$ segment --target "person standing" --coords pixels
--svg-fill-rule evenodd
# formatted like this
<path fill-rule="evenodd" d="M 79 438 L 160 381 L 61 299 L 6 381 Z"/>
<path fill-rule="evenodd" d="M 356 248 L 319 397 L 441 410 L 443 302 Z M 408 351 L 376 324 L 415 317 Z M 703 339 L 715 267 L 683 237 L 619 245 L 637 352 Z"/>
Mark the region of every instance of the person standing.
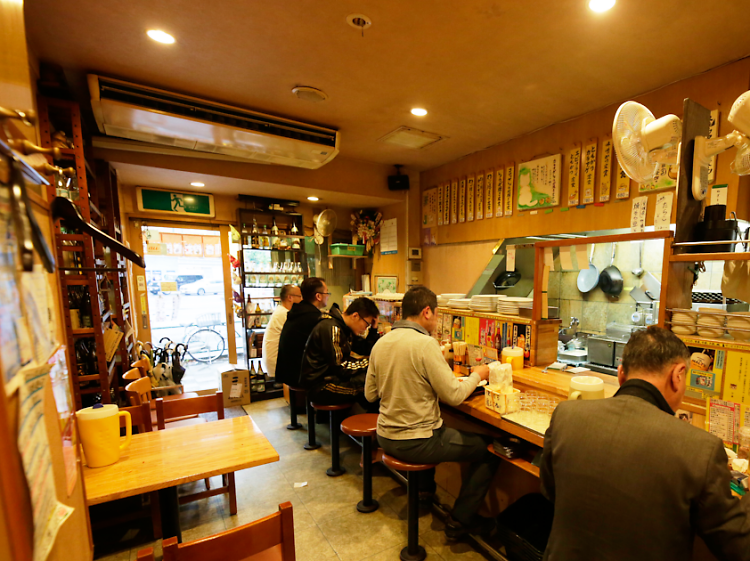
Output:
<path fill-rule="evenodd" d="M 276 374 L 276 367 L 280 335 L 287 318 L 288 313 L 294 304 L 301 302 L 302 298 L 300 287 L 288 284 L 281 287 L 279 305 L 275 308 L 266 327 L 265 333 L 262 344 L 262 357 L 261 361 L 265 371 L 269 377 L 274 378 Z"/>
<path fill-rule="evenodd" d="M 300 287 L 302 301 L 294 304 L 287 314 L 287 319 L 283 327 L 279 338 L 278 355 L 276 366 L 276 381 L 298 387 L 300 380 L 300 374 L 303 352 L 310 334 L 320 318 L 322 309 L 326 307 L 330 294 L 324 279 L 316 277 L 311 277 L 304 280 Z"/>
<path fill-rule="evenodd" d="M 632 335 L 623 352 L 622 364 L 617 368 L 620 388 L 613 398 L 596 400 L 563 402 L 556 408 L 545 436 L 541 470 L 541 492 L 555 505 L 552 526 L 544 560 L 597 560 L 682 561 L 692 558 L 694 535 L 700 535 L 717 559 L 729 561 L 750 561 L 750 499 L 739 500 L 731 495 L 727 453 L 720 438 L 676 418 L 674 412 L 680 405 L 685 391 L 690 353 L 684 343 L 670 331 L 655 325 Z"/>
<path fill-rule="evenodd" d="M 378 442 L 386 453 L 404 461 L 420 463 L 472 462 L 445 528 L 446 537 L 454 539 L 469 533 L 485 533 L 494 529 L 494 521 L 477 515 L 501 459 L 488 451 L 489 440 L 478 434 L 461 431 L 444 426 L 438 400 L 456 406 L 473 393 L 480 381 L 489 378 L 489 368 L 485 365 L 474 367 L 467 380 L 459 381 L 454 375 L 444 358 L 437 341 L 429 335 L 437 328 L 437 296 L 425 286 L 417 286 L 406 292 L 402 302 L 403 320 L 395 322 L 392 329 L 373 346 L 365 386 L 365 396 L 369 401 L 381 400 L 377 429 Z M 435 489 L 434 469 L 420 476 L 420 499 L 430 498 Z"/>

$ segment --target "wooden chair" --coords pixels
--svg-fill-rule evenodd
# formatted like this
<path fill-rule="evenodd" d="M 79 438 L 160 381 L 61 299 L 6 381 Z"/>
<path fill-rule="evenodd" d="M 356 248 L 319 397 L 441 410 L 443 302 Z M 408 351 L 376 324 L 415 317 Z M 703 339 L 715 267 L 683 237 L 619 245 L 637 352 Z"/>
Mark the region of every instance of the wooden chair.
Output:
<path fill-rule="evenodd" d="M 154 539 L 161 539 L 163 535 L 161 521 L 161 517 L 159 497 L 158 491 L 153 491 L 149 493 L 149 504 L 139 510 L 135 510 L 119 516 L 102 520 L 101 516 L 91 516 L 93 528 L 105 527 L 122 524 L 129 521 L 147 517 L 151 518 Z M 152 432 L 151 413 L 147 403 L 138 406 L 118 408 L 122 411 L 130 412 L 132 425 L 138 427 L 139 433 Z M 120 427 L 125 428 L 125 418 L 120 416 Z"/>
<path fill-rule="evenodd" d="M 290 501 L 279 505 L 278 512 L 242 526 L 201 539 L 178 545 L 176 536 L 163 541 L 163 561 L 296 561 L 294 539 L 293 510 Z M 137 561 L 154 561 L 153 548 L 146 548 L 138 552 Z"/>
<path fill-rule="evenodd" d="M 125 386 L 126 395 L 129 401 L 132 406 L 137 406 L 147 402 L 151 410 L 151 419 L 152 425 L 157 425 L 156 406 L 156 402 L 152 400 L 152 395 L 151 393 L 153 389 L 150 377 L 139 377 Z M 172 419 L 169 424 L 169 428 L 175 428 L 181 426 L 187 426 L 206 422 L 197 415 L 189 415 L 180 419 Z M 167 402 L 198 398 L 199 395 L 192 393 L 163 397 Z M 138 369 L 132 369 L 125 374 L 133 376 L 133 371 Z"/>
<path fill-rule="evenodd" d="M 166 401 L 162 398 L 156 398 L 156 404 L 157 422 L 159 430 L 167 429 L 170 419 L 181 418 L 190 415 L 216 412 L 219 420 L 224 419 L 223 393 L 220 391 L 215 394 L 188 399 Z M 224 493 L 229 494 L 230 514 L 235 515 L 237 511 L 235 480 L 234 472 L 222 475 L 223 485 L 215 489 L 210 489 L 208 479 L 206 481 L 208 490 L 190 495 L 181 496 L 178 504 L 184 504 Z"/>
<path fill-rule="evenodd" d="M 124 380 L 133 381 L 145 377 L 149 377 L 150 362 L 146 357 L 131 363 L 131 369 L 122 375 Z M 197 393 L 191 392 L 185 393 L 184 388 L 182 384 L 177 384 L 172 386 L 152 387 L 152 391 L 178 389 L 180 393 L 176 395 L 162 396 L 168 399 L 180 399 L 182 396 L 197 397 Z"/>

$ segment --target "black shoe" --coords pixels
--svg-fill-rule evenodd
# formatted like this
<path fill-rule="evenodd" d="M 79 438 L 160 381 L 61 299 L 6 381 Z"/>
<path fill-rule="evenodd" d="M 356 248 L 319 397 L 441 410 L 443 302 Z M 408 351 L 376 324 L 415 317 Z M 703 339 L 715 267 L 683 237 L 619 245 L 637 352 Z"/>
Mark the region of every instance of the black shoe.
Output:
<path fill-rule="evenodd" d="M 457 521 L 452 516 L 448 516 L 445 522 L 445 535 L 450 539 L 459 539 L 469 534 L 480 535 L 490 534 L 496 529 L 495 519 L 482 517 L 477 515 L 471 525 L 464 525 Z"/>

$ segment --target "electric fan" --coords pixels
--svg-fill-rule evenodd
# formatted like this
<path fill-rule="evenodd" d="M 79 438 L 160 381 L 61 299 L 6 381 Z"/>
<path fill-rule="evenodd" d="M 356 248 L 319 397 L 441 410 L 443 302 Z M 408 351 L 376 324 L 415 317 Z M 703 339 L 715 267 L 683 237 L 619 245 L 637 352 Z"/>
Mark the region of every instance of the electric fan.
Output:
<path fill-rule="evenodd" d="M 678 147 L 681 140 L 682 124 L 677 116 L 669 115 L 656 119 L 649 109 L 637 102 L 629 101 L 622 104 L 615 115 L 612 136 L 617 158 L 628 177 L 640 183 L 647 183 L 653 178 L 661 164 L 677 164 Z"/>

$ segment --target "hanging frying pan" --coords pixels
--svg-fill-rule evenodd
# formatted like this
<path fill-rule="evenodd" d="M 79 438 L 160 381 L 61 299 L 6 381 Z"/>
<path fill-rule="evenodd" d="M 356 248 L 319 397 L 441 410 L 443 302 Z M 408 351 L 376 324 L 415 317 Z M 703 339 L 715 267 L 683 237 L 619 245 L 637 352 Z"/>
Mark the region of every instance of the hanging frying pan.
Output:
<path fill-rule="evenodd" d="M 619 269 L 613 265 L 616 253 L 616 243 L 613 242 L 613 248 L 610 266 L 605 269 L 600 275 L 599 280 L 599 285 L 604 293 L 608 295 L 617 296 L 623 291 L 623 278 Z"/>
<path fill-rule="evenodd" d="M 583 293 L 587 293 L 593 290 L 599 284 L 599 272 L 593 263 L 595 244 L 592 244 L 592 248 L 588 268 L 582 269 L 579 273 L 577 280 L 577 286 L 579 291 Z"/>
<path fill-rule="evenodd" d="M 497 277 L 493 283 L 494 288 L 498 290 L 511 288 L 516 285 L 521 278 L 521 274 L 516 271 L 507 271 L 502 273 Z"/>

